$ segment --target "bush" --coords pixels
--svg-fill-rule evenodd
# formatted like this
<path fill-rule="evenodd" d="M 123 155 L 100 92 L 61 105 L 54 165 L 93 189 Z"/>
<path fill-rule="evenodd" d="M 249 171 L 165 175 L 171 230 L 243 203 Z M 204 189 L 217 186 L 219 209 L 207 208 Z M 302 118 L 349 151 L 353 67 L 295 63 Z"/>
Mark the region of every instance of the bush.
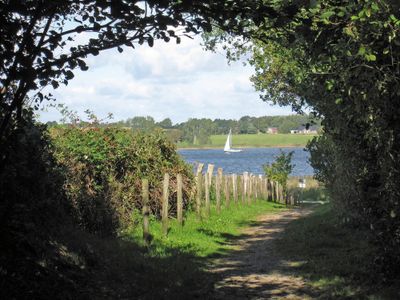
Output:
<path fill-rule="evenodd" d="M 311 153 L 311 164 L 316 171 L 317 179 L 323 181 L 327 188 L 336 210 L 341 216 L 341 220 L 351 226 L 365 228 L 370 230 L 373 241 L 379 248 L 373 260 L 385 279 L 399 278 L 400 254 L 400 226 L 399 183 L 399 161 L 394 154 L 398 151 L 387 146 L 388 143 L 380 141 L 385 136 L 383 132 L 379 132 L 374 142 L 366 141 L 364 137 L 349 136 L 343 135 L 339 138 L 326 133 L 313 141 L 307 146 Z M 378 131 L 377 127 L 370 130 Z M 367 137 L 372 139 L 372 134 Z"/>
<path fill-rule="evenodd" d="M 178 155 L 174 144 L 167 139 L 161 131 L 155 131 L 151 133 L 135 132 L 126 129 L 110 127 L 106 128 L 88 127 L 84 128 L 70 127 L 53 127 L 50 132 L 56 149 L 55 156 L 57 160 L 64 168 L 64 172 L 66 177 L 65 190 L 73 208 L 72 212 L 74 217 L 82 227 L 91 232 L 105 234 L 112 234 L 119 228 L 124 228 L 132 224 L 134 210 L 142 208 L 141 195 L 141 180 L 146 177 L 149 181 L 150 191 L 150 205 L 153 213 L 159 215 L 161 207 L 162 183 L 164 173 L 170 173 L 170 202 L 171 212 L 175 211 L 176 187 L 176 174 L 182 173 L 185 187 L 184 193 L 185 207 L 189 204 L 189 196 L 191 192 L 193 176 L 191 169 Z"/>
<path fill-rule="evenodd" d="M 24 110 L 24 120 L 14 123 L 7 136 L 1 143 L 0 196 L 0 277 L 1 294 L 3 299 L 45 299 L 47 294 L 51 293 L 51 289 L 57 290 L 61 287 L 70 290 L 74 285 L 64 276 L 59 275 L 56 265 L 64 270 L 69 269 L 69 265 L 63 263 L 54 245 L 61 228 L 68 227 L 71 223 L 66 212 L 66 200 L 63 190 L 63 183 L 64 179 L 60 170 L 52 155 L 52 146 L 45 126 L 37 124 L 33 121 L 31 112 Z"/>
<path fill-rule="evenodd" d="M 286 153 L 280 150 L 280 154 L 275 157 L 275 161 L 270 164 L 267 163 L 263 166 L 265 174 L 270 180 L 277 181 L 283 188 L 285 194 L 287 191 L 287 181 L 290 173 L 291 173 L 294 166 L 291 162 L 292 161 L 292 157 L 294 153 L 293 151 Z"/>

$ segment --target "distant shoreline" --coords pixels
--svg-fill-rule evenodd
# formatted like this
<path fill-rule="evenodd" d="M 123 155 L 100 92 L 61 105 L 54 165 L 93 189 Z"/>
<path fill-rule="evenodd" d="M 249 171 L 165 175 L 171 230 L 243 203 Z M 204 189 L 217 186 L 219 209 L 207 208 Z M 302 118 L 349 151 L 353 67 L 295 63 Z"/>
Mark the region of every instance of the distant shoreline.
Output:
<path fill-rule="evenodd" d="M 260 148 L 297 148 L 306 147 L 306 145 L 260 145 L 252 146 L 247 145 L 245 146 L 235 146 L 235 149 L 241 149 Z M 202 146 L 197 147 L 193 146 L 190 146 L 186 147 L 177 147 L 177 150 L 214 150 L 219 149 L 223 150 L 223 146 L 208 146 L 200 147 Z"/>
<path fill-rule="evenodd" d="M 232 140 L 232 148 L 236 149 L 259 148 L 284 148 L 305 147 L 310 140 L 317 135 L 277 134 L 240 134 L 238 135 L 233 135 Z M 226 135 L 211 135 L 207 144 L 201 145 L 196 145 L 185 143 L 177 143 L 177 148 L 181 150 L 188 149 L 196 150 L 205 149 L 223 149 L 226 141 Z"/>

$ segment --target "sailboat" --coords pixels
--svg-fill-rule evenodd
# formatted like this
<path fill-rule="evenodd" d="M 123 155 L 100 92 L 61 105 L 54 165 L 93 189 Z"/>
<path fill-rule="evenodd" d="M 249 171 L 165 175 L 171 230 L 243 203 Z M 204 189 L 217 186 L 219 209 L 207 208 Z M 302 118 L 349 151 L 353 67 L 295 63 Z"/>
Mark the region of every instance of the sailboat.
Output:
<path fill-rule="evenodd" d="M 241 152 L 243 150 L 239 149 L 232 149 L 232 132 L 230 128 L 230 130 L 225 144 L 224 151 L 224 152 L 229 153 L 237 152 Z"/>

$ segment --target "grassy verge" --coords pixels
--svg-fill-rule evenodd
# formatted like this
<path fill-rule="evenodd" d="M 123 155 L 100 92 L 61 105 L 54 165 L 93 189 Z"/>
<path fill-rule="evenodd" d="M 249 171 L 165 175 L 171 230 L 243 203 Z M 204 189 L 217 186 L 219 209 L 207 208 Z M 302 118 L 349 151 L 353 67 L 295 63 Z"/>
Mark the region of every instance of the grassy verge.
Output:
<path fill-rule="evenodd" d="M 307 217 L 295 221 L 290 224 L 278 244 L 279 249 L 285 258 L 297 261 L 298 265 L 296 272 L 307 279 L 320 295 L 319 299 L 399 299 L 399 293 L 391 287 L 378 286 L 376 282 L 371 282 L 372 259 L 374 250 L 374 246 L 368 243 L 368 232 L 342 225 L 338 225 L 337 217 L 334 213 L 330 204 L 323 204 L 315 212 Z"/>
<path fill-rule="evenodd" d="M 102 239 L 73 232 L 69 235 L 64 234 L 63 238 L 68 241 L 68 246 L 65 250 L 65 259 L 75 261 L 80 271 L 75 271 L 68 276 L 76 279 L 76 288 L 80 292 L 69 290 L 68 299 L 189 299 L 197 298 L 208 299 L 215 279 L 206 269 L 209 258 L 226 253 L 230 248 L 229 239 L 240 234 L 240 228 L 248 225 L 259 215 L 263 213 L 273 213 L 285 208 L 278 204 L 265 202 L 259 202 L 248 206 L 244 205 L 237 207 L 233 205 L 228 209 L 223 209 L 220 215 L 216 215 L 215 208 L 212 209 L 210 218 L 198 221 L 194 213 L 190 212 L 186 216 L 184 227 L 179 227 L 175 220 L 171 220 L 169 233 L 167 239 L 161 235 L 161 225 L 157 220 L 152 220 L 150 226 L 153 239 L 149 247 L 144 246 L 142 239 L 141 220 L 137 215 L 137 226 L 125 232 L 122 238 L 115 239 L 107 238 Z"/>
<path fill-rule="evenodd" d="M 241 228 L 251 224 L 255 217 L 263 213 L 272 213 L 284 208 L 281 204 L 259 201 L 250 205 L 241 205 L 237 206 L 233 204 L 227 209 L 222 209 L 221 214 L 217 215 L 215 206 L 211 208 L 211 216 L 205 219 L 204 213 L 200 222 L 194 212 L 189 212 L 186 216 L 184 226 L 181 228 L 175 219 L 171 220 L 168 237 L 163 237 L 161 233 L 161 225 L 159 221 L 152 220 L 150 225 L 152 238 L 152 244 L 149 249 L 149 255 L 166 256 L 171 255 L 168 249 L 173 248 L 180 252 L 194 255 L 198 257 L 207 257 L 222 254 L 229 250 L 229 245 L 226 243 L 229 238 L 239 235 Z M 125 237 L 143 246 L 142 235 L 142 228 L 137 226 L 126 233 Z"/>
<path fill-rule="evenodd" d="M 316 135 L 288 134 L 244 134 L 242 135 L 233 135 L 232 142 L 234 147 L 304 147 L 310 139 L 311 139 Z M 192 147 L 201 148 L 218 148 L 223 147 L 226 141 L 226 135 L 212 135 L 210 138 L 211 142 L 210 144 L 200 145 L 195 145 L 184 143 L 178 143 L 178 148 L 188 148 Z"/>

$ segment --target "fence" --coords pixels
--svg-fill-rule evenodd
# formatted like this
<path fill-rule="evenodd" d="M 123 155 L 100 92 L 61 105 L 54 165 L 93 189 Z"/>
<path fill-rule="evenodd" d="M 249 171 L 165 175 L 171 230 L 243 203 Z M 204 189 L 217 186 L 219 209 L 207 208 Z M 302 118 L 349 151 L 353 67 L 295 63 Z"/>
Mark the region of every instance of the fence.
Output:
<path fill-rule="evenodd" d="M 291 195 L 284 195 L 283 188 L 278 182 L 270 180 L 262 175 L 255 175 L 245 172 L 241 175 L 233 174 L 228 174 L 224 175 L 222 168 L 218 168 L 214 177 L 214 165 L 208 164 L 207 170 L 204 174 L 202 173 L 204 165 L 200 163 L 195 174 L 196 188 L 194 197 L 195 203 L 195 211 L 198 219 L 208 218 L 211 213 L 211 192 L 215 195 L 214 197 L 216 209 L 216 213 L 219 214 L 222 208 L 228 208 L 233 205 L 238 206 L 238 204 L 245 205 L 250 205 L 258 201 L 269 201 L 289 205 L 295 205 L 295 198 Z M 150 240 L 149 223 L 149 218 L 150 210 L 148 205 L 149 201 L 149 186 L 147 178 L 142 180 L 143 222 L 143 237 L 146 242 Z M 164 174 L 161 212 L 162 232 L 166 236 L 168 232 L 168 225 L 169 217 L 168 212 L 169 186 L 170 174 Z M 183 227 L 183 186 L 181 173 L 176 176 L 177 184 L 177 221 Z"/>

